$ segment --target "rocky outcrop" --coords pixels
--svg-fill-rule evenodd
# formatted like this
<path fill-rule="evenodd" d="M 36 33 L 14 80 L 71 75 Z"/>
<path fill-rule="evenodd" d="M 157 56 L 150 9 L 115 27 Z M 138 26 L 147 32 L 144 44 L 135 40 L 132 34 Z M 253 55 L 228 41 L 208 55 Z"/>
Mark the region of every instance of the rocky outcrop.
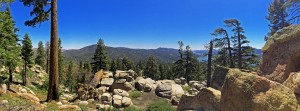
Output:
<path fill-rule="evenodd" d="M 148 79 L 144 79 L 142 78 L 138 80 L 136 80 L 135 85 L 136 89 L 140 91 L 149 92 L 152 90 L 152 86 L 153 82 L 152 83 L 153 79 L 152 81 L 147 78 Z M 154 82 L 155 84 L 155 81 Z"/>
<path fill-rule="evenodd" d="M 183 95 L 180 100 L 179 104 L 177 108 L 177 111 L 188 110 L 207 111 L 220 111 L 220 104 L 221 96 L 221 92 L 215 89 L 211 88 L 202 88 L 197 95 L 193 96 Z"/>
<path fill-rule="evenodd" d="M 104 74 L 103 70 L 102 69 L 96 73 L 90 83 L 90 84 L 92 87 L 96 87 L 98 85 Z"/>
<path fill-rule="evenodd" d="M 230 69 L 226 77 L 221 93 L 222 93 L 220 106 L 222 111 L 296 111 L 298 103 L 295 96 L 292 91 L 288 88 L 277 82 L 271 81 L 264 77 L 259 76 L 251 73 L 243 72 L 237 69 Z"/>
<path fill-rule="evenodd" d="M 288 78 L 291 72 L 296 72 L 300 71 L 300 61 L 299 63 L 300 57 L 300 25 L 295 25 L 284 28 L 270 37 L 265 45 L 262 49 L 263 53 L 262 61 L 260 67 L 257 74 L 265 76 L 269 79 L 277 82 L 282 83 Z"/>
<path fill-rule="evenodd" d="M 283 85 L 289 88 L 296 94 L 300 94 L 300 72 L 294 72 L 292 73 L 291 73 L 287 80 L 283 83 Z"/>
<path fill-rule="evenodd" d="M 216 66 L 216 67 L 212 76 L 211 85 L 211 87 L 217 89 L 217 90 L 221 90 L 222 87 L 225 80 L 226 74 L 228 73 L 229 69 L 225 67 L 220 66 Z"/>

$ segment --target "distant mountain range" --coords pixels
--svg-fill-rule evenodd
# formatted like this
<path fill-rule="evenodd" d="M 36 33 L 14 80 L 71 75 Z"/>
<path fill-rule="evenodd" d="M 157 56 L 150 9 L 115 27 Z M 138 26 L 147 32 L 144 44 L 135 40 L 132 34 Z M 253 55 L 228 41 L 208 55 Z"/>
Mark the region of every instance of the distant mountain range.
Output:
<path fill-rule="evenodd" d="M 126 56 L 127 57 L 134 62 L 138 62 L 139 60 L 146 61 L 148 57 L 152 55 L 156 56 L 157 59 L 159 63 L 172 63 L 179 59 L 178 49 L 168 48 L 147 49 L 134 49 L 122 47 L 108 47 L 106 48 L 109 58 L 111 59 L 115 59 L 122 58 Z M 67 61 L 71 60 L 80 61 L 92 61 L 92 59 L 94 52 L 96 48 L 96 45 L 89 45 L 91 46 L 87 46 L 80 49 L 63 50 L 63 55 Z M 208 51 L 206 50 L 193 50 L 194 54 L 199 58 L 199 60 L 203 61 L 206 57 L 205 57 Z M 255 51 L 257 54 L 262 55 L 262 53 L 260 49 L 256 49 Z M 218 50 L 214 50 L 213 53 L 217 55 Z"/>

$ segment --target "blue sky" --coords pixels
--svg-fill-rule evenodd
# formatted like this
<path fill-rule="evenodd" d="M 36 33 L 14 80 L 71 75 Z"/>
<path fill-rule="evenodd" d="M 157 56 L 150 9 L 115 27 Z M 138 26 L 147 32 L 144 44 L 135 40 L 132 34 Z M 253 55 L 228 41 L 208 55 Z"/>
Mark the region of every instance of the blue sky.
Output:
<path fill-rule="evenodd" d="M 268 21 L 264 18 L 267 14 L 267 9 L 268 5 L 271 0 L 87 0 L 83 2 L 80 0 L 58 0 L 58 7 L 59 35 L 62 40 L 63 48 L 68 49 L 77 49 L 92 44 L 96 44 L 99 38 L 104 39 L 106 45 L 116 47 L 142 48 L 151 49 L 160 47 L 177 48 L 177 41 L 181 40 L 186 44 L 191 46 L 192 49 L 204 49 L 203 45 L 209 42 L 211 37 L 210 34 L 215 28 L 222 27 L 224 19 L 237 18 L 241 23 L 245 30 L 245 34 L 251 42 L 250 44 L 256 48 L 261 48 L 265 43 L 263 39 L 268 31 Z M 11 4 L 11 9 L 13 17 L 16 22 L 16 27 L 20 29 L 18 33 L 22 39 L 25 33 L 29 33 L 33 42 L 34 47 L 37 47 L 38 41 L 49 41 L 50 37 L 50 22 L 43 23 L 34 28 L 25 26 L 24 21 L 31 19 L 29 13 L 33 8 L 22 6 L 24 5 L 17 0 Z"/>

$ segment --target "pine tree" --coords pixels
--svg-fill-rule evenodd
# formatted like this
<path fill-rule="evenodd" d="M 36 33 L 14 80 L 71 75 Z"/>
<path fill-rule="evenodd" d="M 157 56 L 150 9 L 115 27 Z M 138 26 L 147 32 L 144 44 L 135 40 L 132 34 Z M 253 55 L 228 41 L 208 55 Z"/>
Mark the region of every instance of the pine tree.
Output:
<path fill-rule="evenodd" d="M 167 70 L 165 65 L 161 64 L 159 64 L 159 70 L 160 76 L 160 80 L 166 79 L 167 77 Z"/>
<path fill-rule="evenodd" d="M 193 54 L 192 49 L 191 51 L 189 44 L 187 47 L 186 45 L 186 49 L 185 56 L 186 54 L 185 63 L 185 74 L 184 78 L 185 77 L 187 82 L 189 82 L 191 80 L 195 78 L 197 78 L 197 77 L 199 73 L 197 69 L 198 65 L 198 61 L 196 57 Z"/>
<path fill-rule="evenodd" d="M 213 42 L 215 42 L 215 47 L 220 49 L 217 59 L 217 62 L 221 62 L 218 64 L 223 64 L 221 65 L 226 66 L 228 61 L 230 63 L 229 65 L 232 69 L 234 66 L 233 58 L 232 56 L 232 52 L 231 41 L 228 34 L 226 30 L 222 28 L 218 28 L 210 35 L 216 36 L 216 37 L 219 35 L 223 36 L 222 37 L 218 38 L 215 38 Z"/>
<path fill-rule="evenodd" d="M 8 67 L 9 73 L 9 82 L 12 82 L 13 78 L 12 74 L 16 67 L 20 64 L 21 58 L 20 59 L 21 51 L 20 44 L 18 44 L 18 37 L 16 33 L 18 30 L 19 29 L 15 28 L 15 22 L 14 22 L 10 13 L 10 11 L 7 7 L 6 10 L 4 12 L 0 11 L 0 19 L 1 23 L 0 28 L 0 61 L 4 66 Z"/>
<path fill-rule="evenodd" d="M 143 63 L 140 59 L 137 65 L 136 63 L 136 71 L 138 75 L 138 76 L 142 76 L 144 67 L 144 64 Z"/>
<path fill-rule="evenodd" d="M 288 13 L 290 17 L 288 18 L 291 18 L 287 21 L 293 21 L 297 23 L 299 23 L 300 17 L 300 12 L 299 14 L 300 10 L 300 0 L 286 0 L 286 4 L 288 11 Z"/>
<path fill-rule="evenodd" d="M 42 42 L 41 40 L 38 44 L 37 55 L 35 59 L 35 63 L 39 65 L 43 68 L 46 68 L 45 63 L 46 59 L 45 61 L 45 56 L 46 58 L 44 47 Z"/>
<path fill-rule="evenodd" d="M 174 75 L 176 78 L 181 77 L 183 77 L 185 73 L 185 69 L 184 64 L 185 64 L 184 53 L 183 47 L 184 45 L 182 41 L 178 41 L 179 49 L 178 51 L 180 56 L 178 60 L 174 63 L 174 68 L 173 66 L 174 74 L 176 75 Z"/>
<path fill-rule="evenodd" d="M 24 62 L 24 66 L 23 81 L 23 85 L 25 85 L 26 87 L 27 83 L 27 67 L 32 65 L 33 63 L 33 56 L 32 43 L 30 38 L 28 34 L 26 33 L 22 42 L 23 46 L 22 44 L 22 50 L 21 48 L 22 54 L 22 58 Z"/>
<path fill-rule="evenodd" d="M 50 64 L 50 43 L 47 41 L 45 45 L 46 49 L 46 65 L 45 70 L 46 68 L 46 73 L 50 74 L 49 73 L 49 72 L 50 66 L 49 68 Z"/>
<path fill-rule="evenodd" d="M 149 77 L 155 80 L 156 80 L 160 79 L 160 75 L 159 74 L 157 62 L 155 56 L 152 55 L 148 58 L 145 69 L 144 70 L 144 75 L 147 77 Z"/>
<path fill-rule="evenodd" d="M 237 40 L 237 55 L 238 61 L 237 59 L 238 64 L 238 68 L 241 69 L 242 69 L 242 55 L 241 51 L 242 49 L 241 44 L 242 46 L 241 40 L 243 32 L 244 34 L 244 30 L 241 26 L 241 23 L 236 19 L 229 19 L 224 21 L 227 27 L 233 28 L 232 29 L 233 33 L 234 32 L 236 38 L 237 38 L 236 42 Z"/>
<path fill-rule="evenodd" d="M 76 83 L 74 76 L 75 76 L 73 73 L 73 66 L 74 68 L 73 63 L 72 61 L 70 62 L 69 63 L 67 73 L 66 85 L 70 90 L 72 93 L 74 91 Z"/>
<path fill-rule="evenodd" d="M 100 38 L 97 44 L 96 50 L 95 51 L 93 59 L 95 61 L 92 63 L 93 67 L 92 70 L 93 68 L 93 73 L 95 73 L 100 70 L 102 69 L 105 70 L 109 70 L 108 56 L 106 51 L 106 47 L 103 40 Z"/>
<path fill-rule="evenodd" d="M 115 72 L 117 69 L 117 61 L 113 60 L 111 60 L 111 62 L 110 71 Z"/>
<path fill-rule="evenodd" d="M 266 40 L 275 33 L 279 30 L 290 25 L 290 23 L 286 20 L 288 16 L 286 4 L 285 6 L 285 0 L 275 0 L 269 5 L 268 10 L 268 16 L 266 16 L 266 19 L 269 20 L 270 24 L 269 22 L 270 32 L 268 32 L 268 36 L 265 38 Z"/>
<path fill-rule="evenodd" d="M 126 57 L 123 57 L 122 61 L 122 65 L 121 69 L 124 70 L 128 70 L 133 69 L 133 62 L 128 59 L 128 57 L 124 56 Z"/>
<path fill-rule="evenodd" d="M 65 84 L 66 82 L 66 78 L 67 78 L 64 71 L 64 59 L 62 53 L 62 48 L 61 44 L 62 44 L 61 40 L 59 37 L 58 44 L 58 48 L 59 46 L 58 53 L 58 67 L 59 79 L 59 83 Z"/>
<path fill-rule="evenodd" d="M 86 79 L 86 75 L 90 74 L 91 70 L 91 64 L 89 62 L 85 62 L 84 65 L 84 67 L 83 67 L 85 71 L 83 76 L 81 80 L 82 83 L 85 83 Z"/>
<path fill-rule="evenodd" d="M 59 83 L 58 64 L 58 23 L 57 16 L 58 18 L 57 11 L 58 11 L 57 6 L 57 0 L 51 0 L 51 2 L 50 2 L 47 0 L 20 0 L 25 6 L 29 7 L 33 7 L 33 11 L 30 12 L 30 15 L 35 17 L 31 20 L 29 20 L 25 22 L 25 25 L 34 27 L 39 23 L 45 22 L 51 18 L 51 37 L 50 56 L 50 68 L 49 85 L 47 97 L 47 101 L 54 100 L 58 101 L 59 99 L 59 87 L 58 89 Z M 48 4 L 51 4 L 50 9 L 48 5 Z"/>

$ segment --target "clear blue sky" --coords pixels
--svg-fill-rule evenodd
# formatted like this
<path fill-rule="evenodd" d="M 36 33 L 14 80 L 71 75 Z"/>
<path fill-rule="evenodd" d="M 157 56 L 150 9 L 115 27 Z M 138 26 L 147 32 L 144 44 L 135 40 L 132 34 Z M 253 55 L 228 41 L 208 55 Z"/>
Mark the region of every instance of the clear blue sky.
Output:
<path fill-rule="evenodd" d="M 222 27 L 224 19 L 237 18 L 241 23 L 245 30 L 245 34 L 251 42 L 250 44 L 256 48 L 261 48 L 265 43 L 263 39 L 268 31 L 268 21 L 264 18 L 267 14 L 267 9 L 268 5 L 271 0 L 87 0 L 83 2 L 82 0 L 58 0 L 59 27 L 59 36 L 62 38 L 63 48 L 68 49 L 76 49 L 96 43 L 100 37 L 104 39 L 106 45 L 116 47 L 143 48 L 149 49 L 161 47 L 174 48 L 178 48 L 177 41 L 181 40 L 186 44 L 190 45 L 192 49 L 203 49 L 203 45 L 209 42 L 210 38 L 210 34 L 216 27 Z M 34 47 L 37 47 L 37 41 L 49 41 L 50 37 L 50 22 L 46 22 L 39 25 L 35 28 L 25 26 L 23 23 L 31 18 L 29 14 L 32 8 L 26 7 L 17 0 L 11 6 L 12 14 L 17 26 L 20 30 L 18 33 L 22 39 L 26 32 L 30 34 Z"/>

